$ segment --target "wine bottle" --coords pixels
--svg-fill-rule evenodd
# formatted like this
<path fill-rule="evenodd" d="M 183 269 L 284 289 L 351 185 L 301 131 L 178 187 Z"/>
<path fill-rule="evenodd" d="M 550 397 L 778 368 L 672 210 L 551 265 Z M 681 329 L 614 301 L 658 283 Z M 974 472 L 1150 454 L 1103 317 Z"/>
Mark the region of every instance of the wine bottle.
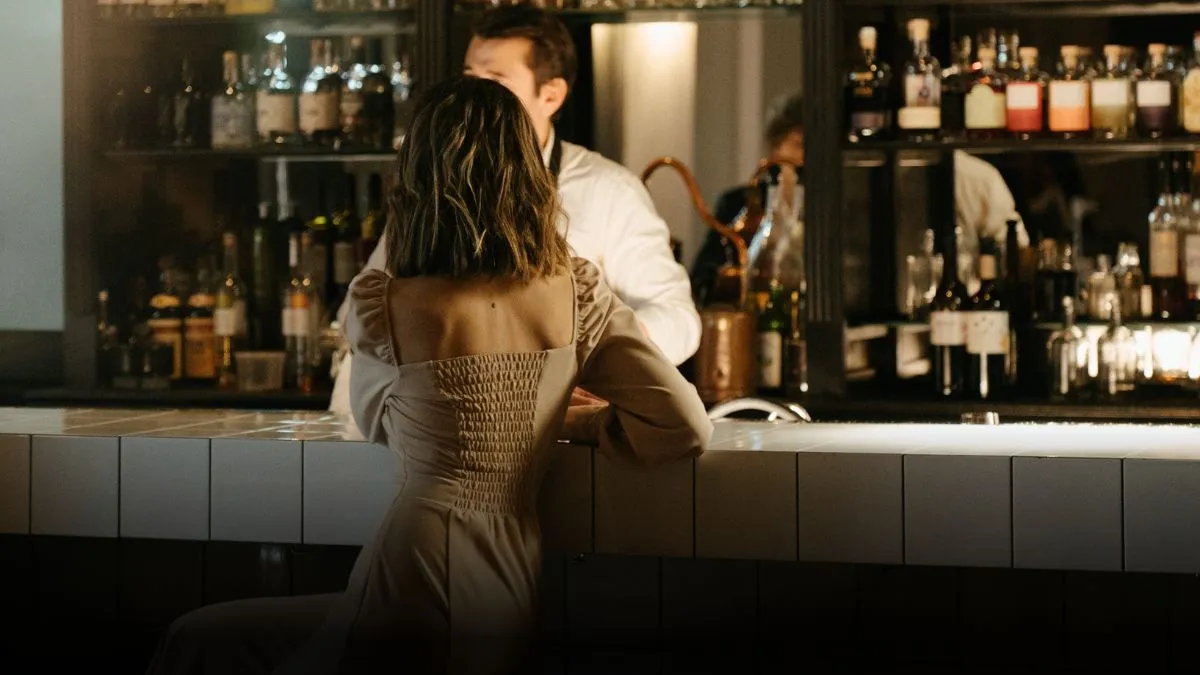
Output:
<path fill-rule="evenodd" d="M 966 361 L 966 313 L 968 298 L 965 286 L 959 279 L 956 264 L 942 264 L 942 276 L 931 304 L 930 318 L 932 370 L 935 394 L 940 397 L 955 398 L 963 394 Z M 957 261 L 957 248 L 955 236 L 952 230 L 945 238 L 943 260 Z"/>
<path fill-rule="evenodd" d="M 1009 306 L 997 282 L 997 267 L 996 256 L 992 253 L 983 253 L 979 259 L 979 274 L 982 285 L 971 299 L 967 327 L 966 347 L 968 363 L 968 393 L 974 399 L 989 400 L 1008 389 L 1008 362 L 1010 350 L 1010 333 Z"/>

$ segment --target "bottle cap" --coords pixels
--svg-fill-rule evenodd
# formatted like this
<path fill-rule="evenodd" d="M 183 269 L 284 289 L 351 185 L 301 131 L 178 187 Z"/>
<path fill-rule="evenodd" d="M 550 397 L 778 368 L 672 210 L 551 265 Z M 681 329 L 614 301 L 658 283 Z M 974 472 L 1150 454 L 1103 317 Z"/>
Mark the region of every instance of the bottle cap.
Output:
<path fill-rule="evenodd" d="M 861 47 L 865 49 L 875 49 L 877 42 L 877 31 L 875 27 L 871 26 L 864 26 L 860 28 L 859 35 L 859 42 Z"/>
<path fill-rule="evenodd" d="M 930 20 L 926 18 L 913 18 L 908 23 L 908 29 L 910 37 L 915 40 L 923 40 L 928 39 L 930 28 Z"/>
<path fill-rule="evenodd" d="M 988 254 L 982 254 L 979 259 L 979 275 L 982 280 L 994 280 L 996 277 L 996 260 L 994 255 Z"/>
<path fill-rule="evenodd" d="M 1018 51 L 1019 55 L 1022 60 L 1033 60 L 1038 58 L 1039 52 L 1038 47 L 1021 47 Z"/>

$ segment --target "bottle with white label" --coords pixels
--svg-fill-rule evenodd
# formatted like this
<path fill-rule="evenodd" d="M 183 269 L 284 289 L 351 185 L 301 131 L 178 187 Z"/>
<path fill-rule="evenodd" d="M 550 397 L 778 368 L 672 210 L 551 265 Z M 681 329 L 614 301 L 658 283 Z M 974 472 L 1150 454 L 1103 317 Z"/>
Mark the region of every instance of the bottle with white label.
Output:
<path fill-rule="evenodd" d="M 994 47 L 980 46 L 978 53 L 980 67 L 965 98 L 965 122 L 969 137 L 973 140 L 992 140 L 1005 135 L 1007 111 L 1006 94 L 1007 77 L 996 69 L 996 51 Z"/>
<path fill-rule="evenodd" d="M 237 385 L 234 353 L 244 348 L 248 332 L 246 312 L 246 292 L 239 273 L 238 240 L 235 232 L 225 232 L 222 239 L 223 251 L 223 276 L 217 288 L 214 315 L 214 330 L 217 340 L 217 385 L 224 389 L 234 389 Z"/>
<path fill-rule="evenodd" d="M 234 51 L 226 51 L 223 55 L 224 87 L 213 96 L 211 104 L 211 144 L 213 149 L 224 149 L 247 148 L 253 146 L 255 141 L 255 115 L 253 94 L 247 90 L 241 79 L 238 53 Z"/>
<path fill-rule="evenodd" d="M 1196 31 L 1193 40 L 1193 54 L 1183 78 L 1181 89 L 1181 96 L 1182 126 L 1188 133 L 1200 133 L 1200 31 Z"/>
<path fill-rule="evenodd" d="M 788 328 L 788 318 L 787 295 L 782 284 L 774 280 L 771 290 L 764 294 L 765 301 L 760 309 L 757 322 L 759 368 L 758 389 L 762 396 L 778 396 L 784 394 L 785 354 L 784 343 Z"/>
<path fill-rule="evenodd" d="M 844 81 L 845 103 L 848 120 L 848 141 L 853 142 L 880 138 L 890 132 L 892 111 L 889 95 L 891 80 L 891 70 L 887 63 L 876 59 L 877 29 L 872 26 L 863 26 L 859 32 L 859 44 L 862 52 L 856 63 L 850 68 Z M 393 78 L 394 92 L 397 84 Z"/>
<path fill-rule="evenodd" d="M 1082 64 L 1080 58 L 1081 48 L 1076 45 L 1064 45 L 1060 51 L 1061 58 L 1056 68 L 1056 72 L 1048 87 L 1048 129 L 1060 138 L 1078 138 L 1090 132 L 1090 82 L 1087 69 Z"/>
<path fill-rule="evenodd" d="M 968 296 L 965 285 L 960 282 L 956 264 L 942 264 L 942 277 L 930 306 L 931 371 L 933 375 L 935 395 L 946 398 L 957 398 L 963 394 L 966 363 L 967 312 Z M 947 261 L 957 260 L 957 248 L 955 234 L 951 231 L 944 239 L 943 259 Z"/>
<path fill-rule="evenodd" d="M 1095 136 L 1100 139 L 1123 139 L 1127 137 L 1131 126 L 1134 110 L 1132 84 L 1129 73 L 1129 66 L 1122 57 L 1123 47 L 1119 45 L 1104 45 L 1105 64 L 1103 69 L 1092 82 L 1092 125 Z"/>
<path fill-rule="evenodd" d="M 930 20 L 922 17 L 908 21 L 908 33 L 913 46 L 913 54 L 905 64 L 903 81 L 904 103 L 898 113 L 898 126 L 909 139 L 915 141 L 936 141 L 941 124 L 941 70 L 939 62 L 929 51 Z"/>
<path fill-rule="evenodd" d="M 341 83 L 341 71 L 334 58 L 332 39 L 312 39 L 311 44 L 311 61 L 310 71 L 301 88 L 299 99 L 299 128 L 307 143 L 318 145 L 332 145 L 338 137 L 340 129 L 339 110 Z"/>
<path fill-rule="evenodd" d="M 1186 296 L 1186 284 L 1180 272 L 1179 229 L 1179 219 L 1173 204 L 1174 183 L 1178 178 L 1178 160 L 1170 167 L 1166 158 L 1161 158 L 1158 165 L 1161 186 L 1157 204 L 1148 217 L 1150 252 L 1150 283 L 1152 304 L 1152 318 L 1165 321 L 1180 320 Z"/>
<path fill-rule="evenodd" d="M 966 345 L 968 365 L 968 394 L 973 398 L 988 400 L 1007 391 L 1009 383 L 1009 361 L 1013 342 L 1010 333 L 1010 317 L 1008 304 L 997 282 L 997 256 L 993 253 L 983 253 L 979 259 L 979 274 L 982 284 L 971 300 L 970 310 L 967 314 Z"/>
<path fill-rule="evenodd" d="M 286 355 L 284 377 L 285 387 L 299 390 L 306 393 L 311 392 L 313 385 L 313 371 L 311 353 L 312 330 L 311 311 L 313 303 L 313 285 L 311 277 L 302 263 L 310 258 L 309 245 L 312 236 L 306 232 L 302 234 L 292 233 L 289 238 L 288 245 L 289 266 L 291 270 L 291 277 L 283 292 L 282 327 Z"/>
<path fill-rule="evenodd" d="M 1146 138 L 1159 138 L 1175 134 L 1179 126 L 1179 106 L 1177 102 L 1177 84 L 1174 72 L 1167 69 L 1166 60 L 1166 44 L 1156 43 L 1148 46 L 1148 60 L 1142 76 L 1136 83 L 1137 128 L 1140 135 Z"/>
<path fill-rule="evenodd" d="M 286 35 L 278 30 L 267 36 L 268 45 L 267 70 L 264 74 L 265 80 L 260 86 L 257 93 L 257 130 L 261 142 L 268 144 L 288 144 L 295 141 L 297 132 L 297 99 L 294 82 L 287 72 L 287 56 Z"/>

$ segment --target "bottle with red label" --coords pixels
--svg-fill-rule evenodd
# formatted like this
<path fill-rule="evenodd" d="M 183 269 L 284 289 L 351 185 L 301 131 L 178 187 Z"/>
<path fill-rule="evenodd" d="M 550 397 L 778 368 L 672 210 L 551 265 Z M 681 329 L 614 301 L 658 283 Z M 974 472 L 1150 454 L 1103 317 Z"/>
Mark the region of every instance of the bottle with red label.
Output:
<path fill-rule="evenodd" d="M 1045 101 L 1048 78 L 1047 74 L 1039 69 L 1039 52 L 1037 47 L 1021 47 L 1019 51 L 1020 67 L 1008 83 L 1006 99 L 1006 116 L 1007 130 L 1015 137 L 1022 140 L 1030 140 L 1044 133 L 1046 122 L 1046 110 Z"/>

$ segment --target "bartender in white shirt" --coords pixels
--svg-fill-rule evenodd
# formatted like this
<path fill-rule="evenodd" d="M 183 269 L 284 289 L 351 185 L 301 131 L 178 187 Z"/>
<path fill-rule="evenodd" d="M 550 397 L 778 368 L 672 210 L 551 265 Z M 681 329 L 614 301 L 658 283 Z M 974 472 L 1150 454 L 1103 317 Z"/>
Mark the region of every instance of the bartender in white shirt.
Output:
<path fill-rule="evenodd" d="M 574 254 L 592 261 L 601 269 L 610 287 L 633 309 L 647 335 L 673 364 L 681 364 L 697 351 L 701 333 L 700 319 L 692 298 L 687 270 L 673 259 L 668 225 L 658 216 L 647 190 L 636 176 L 622 166 L 580 146 L 558 140 L 551 122 L 565 101 L 577 71 L 577 55 L 568 30 L 556 16 L 528 4 L 499 6 L 483 14 L 475 27 L 464 62 L 465 74 L 497 80 L 520 98 L 535 124 L 548 168 L 556 175 L 564 217 L 561 227 Z M 340 413 L 349 413 L 349 354 L 337 369 L 330 410 Z M 368 268 L 383 269 L 387 244 L 382 237 L 367 263 Z M 344 320 L 345 304 L 337 315 Z"/>

